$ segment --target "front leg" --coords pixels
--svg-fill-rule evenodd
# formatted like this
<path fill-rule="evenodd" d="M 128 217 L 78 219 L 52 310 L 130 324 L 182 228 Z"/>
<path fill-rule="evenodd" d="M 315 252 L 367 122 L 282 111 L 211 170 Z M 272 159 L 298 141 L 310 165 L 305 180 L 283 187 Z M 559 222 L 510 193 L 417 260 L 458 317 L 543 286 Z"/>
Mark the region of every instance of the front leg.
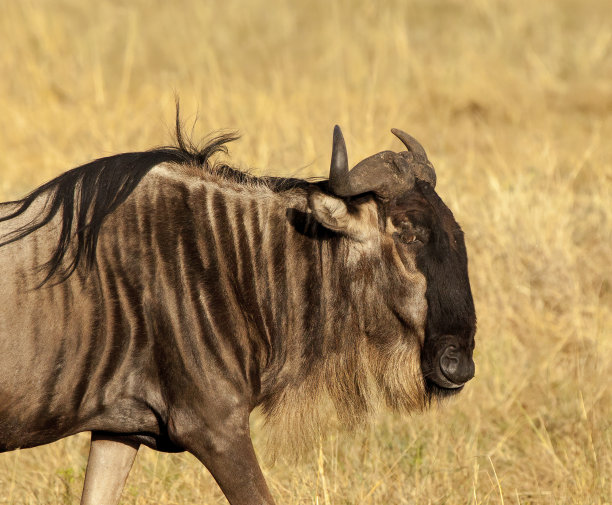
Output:
<path fill-rule="evenodd" d="M 255 454 L 250 435 L 247 415 L 241 422 L 224 421 L 217 429 L 211 430 L 210 425 L 185 441 L 184 446 L 206 466 L 218 484 L 231 505 L 274 505 L 274 501 L 270 493 Z"/>
<path fill-rule="evenodd" d="M 270 493 L 255 454 L 250 437 L 237 437 L 230 441 L 226 441 L 226 445 L 223 450 L 206 450 L 196 455 L 209 470 L 219 485 L 231 505 L 274 505 L 274 501 Z"/>
<path fill-rule="evenodd" d="M 116 505 L 119 501 L 124 485 L 138 450 L 138 444 L 112 435 L 92 432 L 90 451 L 81 501 L 81 505 Z"/>

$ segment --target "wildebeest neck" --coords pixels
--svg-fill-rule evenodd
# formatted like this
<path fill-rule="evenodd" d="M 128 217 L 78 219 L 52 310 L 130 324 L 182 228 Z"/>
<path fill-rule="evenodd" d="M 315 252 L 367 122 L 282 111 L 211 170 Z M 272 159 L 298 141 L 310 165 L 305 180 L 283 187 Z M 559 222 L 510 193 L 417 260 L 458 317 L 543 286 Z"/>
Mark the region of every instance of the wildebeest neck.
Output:
<path fill-rule="evenodd" d="M 365 275 L 364 265 L 356 264 L 351 272 L 346 269 L 348 250 L 344 239 L 321 226 L 307 211 L 307 191 L 299 188 L 280 194 L 263 187 L 239 187 L 213 178 L 188 185 L 178 176 L 171 183 L 157 184 L 149 200 L 156 208 L 152 247 L 159 252 L 159 270 L 151 277 L 156 293 L 163 292 L 160 282 L 174 286 L 176 302 L 182 305 L 181 315 L 185 320 L 170 331 L 180 339 L 186 338 L 184 328 L 197 335 L 202 349 L 201 356 L 212 356 L 228 370 L 238 366 L 240 388 L 251 391 L 254 405 L 283 388 L 285 381 L 303 380 L 327 353 L 339 351 L 358 331 L 354 284 Z"/>

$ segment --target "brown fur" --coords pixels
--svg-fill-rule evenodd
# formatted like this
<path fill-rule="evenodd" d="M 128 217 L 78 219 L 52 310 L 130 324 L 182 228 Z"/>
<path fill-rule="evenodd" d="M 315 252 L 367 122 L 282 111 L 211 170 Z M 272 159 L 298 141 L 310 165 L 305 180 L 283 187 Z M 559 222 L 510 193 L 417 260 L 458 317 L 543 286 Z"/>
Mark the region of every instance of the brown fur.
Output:
<path fill-rule="evenodd" d="M 450 342 L 471 349 L 475 321 L 467 277 L 467 261 L 461 237 L 450 213 L 429 185 L 409 187 L 395 203 L 368 194 L 342 199 L 330 193 L 327 182 L 254 177 L 229 167 L 209 165 L 207 157 L 233 137 L 219 137 L 201 151 L 191 153 L 185 146 L 109 157 L 68 172 L 6 208 L 5 220 L 0 217 L 0 271 L 0 368 L 5 371 L 0 377 L 0 451 L 39 445 L 85 430 L 117 442 L 112 447 L 146 445 L 162 451 L 190 451 L 207 466 L 232 504 L 272 503 L 249 437 L 249 413 L 260 404 L 264 410 L 272 453 L 300 453 L 334 424 L 351 429 L 365 425 L 384 406 L 403 412 L 416 412 L 428 405 L 435 369 L 425 378 L 421 365 L 435 361 Z M 411 240 L 419 225 L 428 229 L 421 242 Z"/>
<path fill-rule="evenodd" d="M 265 432 L 267 456 L 273 460 L 280 455 L 289 459 L 298 459 L 331 431 L 363 429 L 375 418 L 382 408 L 386 407 L 406 414 L 420 412 L 426 405 L 425 385 L 420 366 L 420 345 L 418 341 L 402 342 L 397 341 L 381 348 L 369 344 L 364 336 L 354 347 L 352 351 L 333 354 L 304 381 L 288 387 L 265 408 L 266 421 Z"/>

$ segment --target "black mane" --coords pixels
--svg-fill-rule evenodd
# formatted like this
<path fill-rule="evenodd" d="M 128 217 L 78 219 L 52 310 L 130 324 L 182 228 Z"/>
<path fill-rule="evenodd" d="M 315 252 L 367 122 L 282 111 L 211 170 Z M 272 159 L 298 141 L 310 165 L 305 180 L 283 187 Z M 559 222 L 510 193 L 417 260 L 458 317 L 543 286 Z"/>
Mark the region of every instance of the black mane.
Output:
<path fill-rule="evenodd" d="M 217 152 L 227 153 L 226 144 L 239 138 L 235 133 L 220 134 L 211 138 L 203 147 L 199 147 L 183 137 L 177 113 L 176 145 L 157 148 L 143 152 L 125 153 L 101 158 L 70 170 L 39 187 L 22 199 L 0 204 L 16 206 L 15 210 L 0 218 L 0 222 L 8 221 L 23 214 L 37 198 L 47 196 L 47 202 L 40 214 L 29 223 L 0 237 L 0 247 L 18 241 L 46 225 L 60 212 L 61 218 L 61 230 L 57 246 L 51 258 L 41 267 L 46 273 L 40 287 L 55 276 L 58 282 L 66 280 L 84 259 L 88 268 L 94 264 L 99 233 L 105 218 L 127 199 L 145 175 L 155 166 L 165 162 L 194 165 L 206 170 L 213 170 L 228 179 L 240 183 L 263 183 L 274 191 L 283 191 L 298 186 L 310 185 L 306 180 L 271 177 L 257 177 L 226 165 L 210 166 L 210 157 Z M 76 249 L 68 262 L 66 258 L 76 237 Z"/>

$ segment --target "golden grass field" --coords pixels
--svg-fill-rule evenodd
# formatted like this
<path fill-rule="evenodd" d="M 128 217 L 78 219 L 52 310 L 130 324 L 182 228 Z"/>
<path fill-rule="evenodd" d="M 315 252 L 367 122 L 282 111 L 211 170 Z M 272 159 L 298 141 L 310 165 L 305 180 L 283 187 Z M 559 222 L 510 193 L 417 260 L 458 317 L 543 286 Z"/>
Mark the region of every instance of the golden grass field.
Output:
<path fill-rule="evenodd" d="M 171 143 L 175 95 L 180 97 L 184 120 L 196 138 L 216 129 L 236 129 L 244 136 L 230 148 L 232 163 L 262 173 L 304 176 L 327 175 L 333 124 L 342 125 L 352 163 L 382 149 L 401 149 L 388 129 L 398 126 L 423 142 L 438 172 L 438 190 L 465 230 L 479 324 L 476 353 L 477 376 L 456 399 L 428 413 L 408 418 L 387 414 L 365 434 L 330 436 L 297 465 L 281 461 L 264 469 L 278 504 L 507 504 L 612 504 L 612 131 L 612 3 L 606 0 L 349 1 L 159 1 L 2 0 L 0 19 L 0 199 L 14 199 L 65 170 L 95 157 Z M 77 504 L 79 499 L 88 447 L 86 433 L 45 447 L 0 455 L 0 504 Z M 209 474 L 191 455 L 165 455 L 142 448 L 123 495 L 122 505 L 226 503 Z M 256 447 L 263 439 L 259 418 L 252 416 Z"/>

